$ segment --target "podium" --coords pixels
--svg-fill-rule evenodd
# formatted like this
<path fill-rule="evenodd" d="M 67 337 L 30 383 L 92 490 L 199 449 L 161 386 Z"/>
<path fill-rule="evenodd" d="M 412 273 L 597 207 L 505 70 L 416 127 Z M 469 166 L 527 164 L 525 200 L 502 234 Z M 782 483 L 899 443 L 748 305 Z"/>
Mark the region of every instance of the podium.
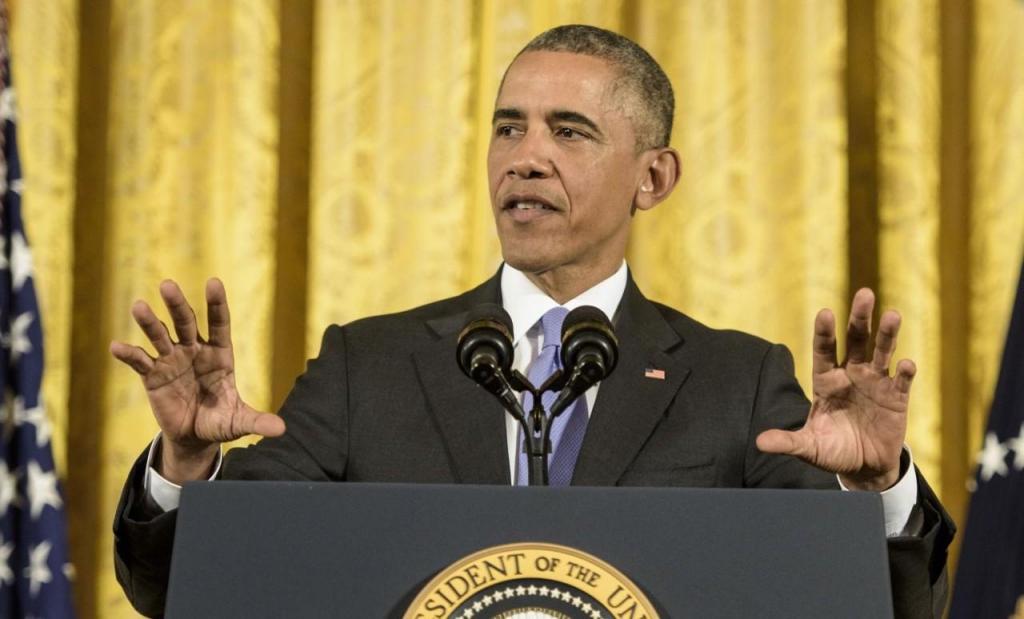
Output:
<path fill-rule="evenodd" d="M 220 617 L 401 618 L 426 584 L 464 557 L 500 545 L 542 542 L 578 550 L 606 562 L 639 588 L 661 618 L 892 618 L 891 598 L 881 501 L 877 494 L 831 491 L 644 488 L 527 488 L 486 486 L 218 481 L 185 485 L 178 518 L 166 614 L 169 618 Z M 621 602 L 614 613 L 580 616 L 645 617 Z M 442 595 L 457 607 L 460 588 L 449 583 Z M 448 617 L 437 603 L 427 617 Z M 484 617 L 501 615 L 476 612 L 464 616 Z"/>

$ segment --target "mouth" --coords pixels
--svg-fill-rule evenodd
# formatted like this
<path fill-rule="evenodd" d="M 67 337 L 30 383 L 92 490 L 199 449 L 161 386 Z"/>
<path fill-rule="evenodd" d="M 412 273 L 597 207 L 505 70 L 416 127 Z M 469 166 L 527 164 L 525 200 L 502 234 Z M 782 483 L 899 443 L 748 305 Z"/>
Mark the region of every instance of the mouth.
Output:
<path fill-rule="evenodd" d="M 510 196 L 505 199 L 502 209 L 504 211 L 509 211 L 514 214 L 518 213 L 539 215 L 544 212 L 559 212 L 558 208 L 536 196 Z"/>

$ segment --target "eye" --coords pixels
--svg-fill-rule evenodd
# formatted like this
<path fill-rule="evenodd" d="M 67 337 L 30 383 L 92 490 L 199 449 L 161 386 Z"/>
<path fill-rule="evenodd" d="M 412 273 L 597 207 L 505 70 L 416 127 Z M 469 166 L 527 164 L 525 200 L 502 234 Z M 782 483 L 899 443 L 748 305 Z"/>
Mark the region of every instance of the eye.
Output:
<path fill-rule="evenodd" d="M 512 125 L 498 125 L 495 131 L 495 135 L 501 137 L 511 137 L 517 134 L 518 132 L 517 128 Z"/>
<path fill-rule="evenodd" d="M 555 130 L 555 134 L 559 137 L 567 139 L 576 139 L 583 138 L 587 137 L 587 135 L 573 128 L 569 127 L 560 127 Z"/>

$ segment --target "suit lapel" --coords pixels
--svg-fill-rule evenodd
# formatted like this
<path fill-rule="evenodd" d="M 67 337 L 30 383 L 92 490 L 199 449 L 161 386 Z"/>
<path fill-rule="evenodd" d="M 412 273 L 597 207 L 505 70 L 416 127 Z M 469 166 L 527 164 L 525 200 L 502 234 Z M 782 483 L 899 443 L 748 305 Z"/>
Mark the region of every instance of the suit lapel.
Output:
<path fill-rule="evenodd" d="M 437 339 L 413 351 L 414 361 L 430 408 L 436 419 L 455 470 L 456 482 L 475 484 L 510 484 L 504 411 L 494 397 L 475 385 L 458 367 L 455 353 L 458 334 L 464 325 L 469 309 L 485 302 L 500 302 L 499 275 L 459 298 L 460 304 L 452 313 L 425 322 Z"/>
<path fill-rule="evenodd" d="M 687 377 L 691 370 L 667 353 L 683 343 L 680 335 L 668 325 L 655 306 L 644 297 L 630 277 L 623 300 L 614 322 L 620 348 L 619 363 L 611 376 L 601 383 L 574 472 L 573 485 L 614 485 L 642 448 Z M 664 379 L 644 376 L 648 368 L 664 371 Z"/>

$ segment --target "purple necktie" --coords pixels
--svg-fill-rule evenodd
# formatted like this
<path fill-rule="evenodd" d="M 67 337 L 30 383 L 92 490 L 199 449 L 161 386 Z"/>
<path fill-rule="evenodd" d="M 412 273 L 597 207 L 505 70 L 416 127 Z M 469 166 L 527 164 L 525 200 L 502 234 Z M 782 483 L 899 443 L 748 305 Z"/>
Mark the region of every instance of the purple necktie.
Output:
<path fill-rule="evenodd" d="M 552 452 L 548 457 L 550 486 L 567 486 L 571 482 L 575 464 L 585 434 L 588 418 L 585 396 L 581 397 L 555 419 L 550 431 Z M 540 321 L 543 331 L 543 347 L 529 369 L 528 379 L 533 385 L 538 387 L 561 366 L 560 351 L 562 324 L 569 311 L 563 307 L 555 307 L 544 314 Z M 520 430 L 517 478 L 517 485 L 528 485 L 528 455 L 521 450 L 525 436 Z M 550 407 L 557 396 L 557 392 L 547 392 L 541 397 L 544 408 L 550 415 Z M 525 412 L 529 415 L 533 405 L 533 396 L 526 392 L 523 403 Z"/>

